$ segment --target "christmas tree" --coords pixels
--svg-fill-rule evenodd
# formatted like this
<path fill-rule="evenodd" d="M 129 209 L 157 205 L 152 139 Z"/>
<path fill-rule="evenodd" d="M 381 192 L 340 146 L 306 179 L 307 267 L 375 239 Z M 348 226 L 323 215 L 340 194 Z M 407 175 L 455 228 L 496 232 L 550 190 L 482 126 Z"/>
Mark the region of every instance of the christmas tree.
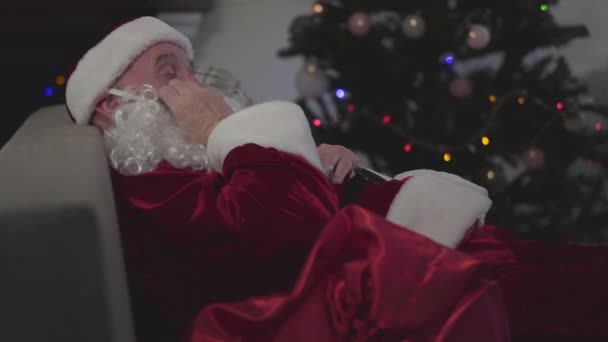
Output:
<path fill-rule="evenodd" d="M 552 240 L 572 239 L 585 243 L 608 242 L 608 205 L 606 168 L 608 164 L 608 140 L 605 111 L 587 93 L 586 87 L 571 74 L 568 64 L 555 48 L 589 34 L 584 26 L 559 26 L 550 12 L 558 1 L 516 0 L 377 0 L 328 0 L 315 3 L 310 13 L 296 18 L 290 27 L 290 45 L 278 53 L 282 57 L 302 56 L 305 62 L 294 81 L 302 97 L 296 101 L 305 109 L 318 143 L 341 144 L 366 154 L 372 167 L 389 174 L 420 168 L 434 169 L 457 174 L 487 188 L 494 204 L 487 221 L 511 229 L 522 238 Z"/>

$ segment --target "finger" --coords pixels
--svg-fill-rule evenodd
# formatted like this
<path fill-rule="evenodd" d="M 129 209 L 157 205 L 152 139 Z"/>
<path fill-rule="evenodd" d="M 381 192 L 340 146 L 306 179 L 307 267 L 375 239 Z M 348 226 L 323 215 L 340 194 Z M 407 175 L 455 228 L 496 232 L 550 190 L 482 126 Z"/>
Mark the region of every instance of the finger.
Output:
<path fill-rule="evenodd" d="M 323 153 L 327 151 L 328 147 L 328 145 L 326 144 L 320 144 L 320 146 L 319 144 L 317 148 L 319 152 L 319 153 Z"/>
<path fill-rule="evenodd" d="M 327 168 L 331 166 L 333 167 L 333 164 L 330 163 L 330 153 L 328 153 L 327 145 L 323 144 L 318 146 L 318 151 L 322 164 L 324 168 Z"/>
<path fill-rule="evenodd" d="M 177 88 L 180 93 L 180 95 L 184 96 L 199 95 L 203 88 L 198 85 L 190 80 L 175 79 L 171 81 L 170 80 L 170 84 Z"/>
<path fill-rule="evenodd" d="M 323 169 L 326 173 L 327 174 L 333 174 L 335 164 L 328 162 L 328 160 L 322 158 L 321 162 L 322 162 Z"/>
<path fill-rule="evenodd" d="M 179 79 L 174 79 L 169 82 L 172 86 L 176 88 L 179 94 L 179 96 L 198 96 L 203 89 L 192 82 Z"/>
<path fill-rule="evenodd" d="M 204 85 L 194 73 L 190 72 L 189 72 L 186 74 L 186 78 L 191 81 L 195 83 L 198 87 L 204 88 Z"/>
<path fill-rule="evenodd" d="M 193 90 L 201 89 L 205 88 L 195 79 L 191 79 L 189 78 L 187 79 L 182 81 L 185 87 L 189 88 Z"/>
<path fill-rule="evenodd" d="M 194 92 L 199 91 L 204 88 L 202 87 L 196 82 L 190 79 L 175 79 L 169 82 L 174 82 L 172 83 L 181 89 L 179 90 Z"/>
<path fill-rule="evenodd" d="M 163 86 L 162 86 L 159 91 L 159 97 L 164 101 L 168 100 L 166 99 L 171 99 L 176 97 L 179 96 L 179 92 L 177 88 L 172 85 L 168 84 Z"/>
<path fill-rule="evenodd" d="M 351 172 L 352 168 L 352 164 L 350 160 L 341 159 L 337 164 L 334 174 L 332 178 L 332 182 L 335 184 L 342 184 L 345 179 L 347 175 Z"/>
<path fill-rule="evenodd" d="M 214 101 L 215 103 L 217 97 L 215 92 L 209 89 L 205 88 L 200 88 L 197 90 L 196 96 L 204 105 L 207 109 L 208 110 L 214 110 Z"/>
<path fill-rule="evenodd" d="M 353 168 L 351 170 L 347 175 L 345 178 L 346 180 L 351 179 L 356 175 L 355 171 L 356 165 L 353 164 Z"/>
<path fill-rule="evenodd" d="M 180 101 L 181 98 L 176 88 L 167 84 L 166 86 L 163 86 L 159 92 L 159 97 L 174 114 L 177 112 L 182 101 Z"/>
<path fill-rule="evenodd" d="M 331 179 L 333 178 L 335 173 L 336 165 L 335 163 L 328 163 L 323 165 L 323 170 L 330 180 Z"/>
<path fill-rule="evenodd" d="M 184 82 L 181 80 L 177 78 L 172 78 L 168 83 L 168 85 L 175 86 L 173 87 L 178 87 L 183 86 Z"/>
<path fill-rule="evenodd" d="M 336 171 L 337 166 L 340 160 L 338 156 L 334 154 L 330 154 L 326 156 L 326 161 L 324 165 L 326 172 L 330 177 L 330 178 L 334 176 Z"/>
<path fill-rule="evenodd" d="M 218 115 L 223 117 L 233 112 L 232 108 L 228 105 L 223 96 L 215 91 L 210 89 L 198 89 L 199 93 L 201 97 L 205 100 L 205 105 L 210 109 L 212 113 L 221 114 L 223 115 Z"/>
<path fill-rule="evenodd" d="M 358 165 L 360 162 L 359 158 L 354 152 L 347 148 L 343 146 L 337 146 L 339 152 L 338 153 L 343 156 L 351 160 L 352 165 Z"/>
<path fill-rule="evenodd" d="M 350 152 L 352 156 L 352 163 L 353 167 L 357 167 L 361 165 L 361 162 L 359 156 L 354 153 L 355 152 L 350 151 Z"/>

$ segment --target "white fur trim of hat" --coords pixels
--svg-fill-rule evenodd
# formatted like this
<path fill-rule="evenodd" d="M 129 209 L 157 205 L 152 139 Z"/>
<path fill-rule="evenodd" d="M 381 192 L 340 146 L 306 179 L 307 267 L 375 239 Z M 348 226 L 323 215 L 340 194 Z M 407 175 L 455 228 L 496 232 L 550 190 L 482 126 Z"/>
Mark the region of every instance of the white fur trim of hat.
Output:
<path fill-rule="evenodd" d="M 183 49 L 191 60 L 193 56 L 192 44 L 188 38 L 164 22 L 154 17 L 140 17 L 118 27 L 92 48 L 82 57 L 68 81 L 66 89 L 66 103 L 71 115 L 77 124 L 88 124 L 100 97 L 107 92 L 112 85 L 125 71 L 135 59 L 152 46 L 158 43 L 166 42 L 174 44 Z"/>

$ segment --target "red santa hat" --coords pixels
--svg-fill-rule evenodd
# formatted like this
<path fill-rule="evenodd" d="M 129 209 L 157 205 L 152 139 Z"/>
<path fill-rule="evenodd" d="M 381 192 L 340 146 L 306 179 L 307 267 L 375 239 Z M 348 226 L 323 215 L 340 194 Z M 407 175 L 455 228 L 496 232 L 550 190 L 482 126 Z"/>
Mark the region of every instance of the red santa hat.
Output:
<path fill-rule="evenodd" d="M 77 124 L 88 124 L 98 101 L 125 71 L 135 59 L 153 45 L 163 42 L 173 43 L 184 50 L 190 59 L 194 58 L 192 44 L 188 38 L 159 19 L 152 17 L 141 17 L 120 26 L 114 30 L 99 43 L 88 51 L 78 63 L 67 84 L 66 91 L 66 103 L 71 116 Z"/>

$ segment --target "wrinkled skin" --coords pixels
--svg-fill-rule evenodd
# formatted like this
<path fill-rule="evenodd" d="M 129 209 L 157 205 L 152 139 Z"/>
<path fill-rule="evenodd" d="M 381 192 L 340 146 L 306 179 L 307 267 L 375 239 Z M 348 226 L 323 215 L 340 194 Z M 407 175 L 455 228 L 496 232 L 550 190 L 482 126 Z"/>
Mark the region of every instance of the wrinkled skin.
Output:
<path fill-rule="evenodd" d="M 360 160 L 356 154 L 343 146 L 335 145 L 322 144 L 317 147 L 324 169 L 329 171 L 328 174 L 330 177 L 332 182 L 336 184 L 341 184 L 346 180 L 353 176 L 353 168 L 360 165 Z"/>

